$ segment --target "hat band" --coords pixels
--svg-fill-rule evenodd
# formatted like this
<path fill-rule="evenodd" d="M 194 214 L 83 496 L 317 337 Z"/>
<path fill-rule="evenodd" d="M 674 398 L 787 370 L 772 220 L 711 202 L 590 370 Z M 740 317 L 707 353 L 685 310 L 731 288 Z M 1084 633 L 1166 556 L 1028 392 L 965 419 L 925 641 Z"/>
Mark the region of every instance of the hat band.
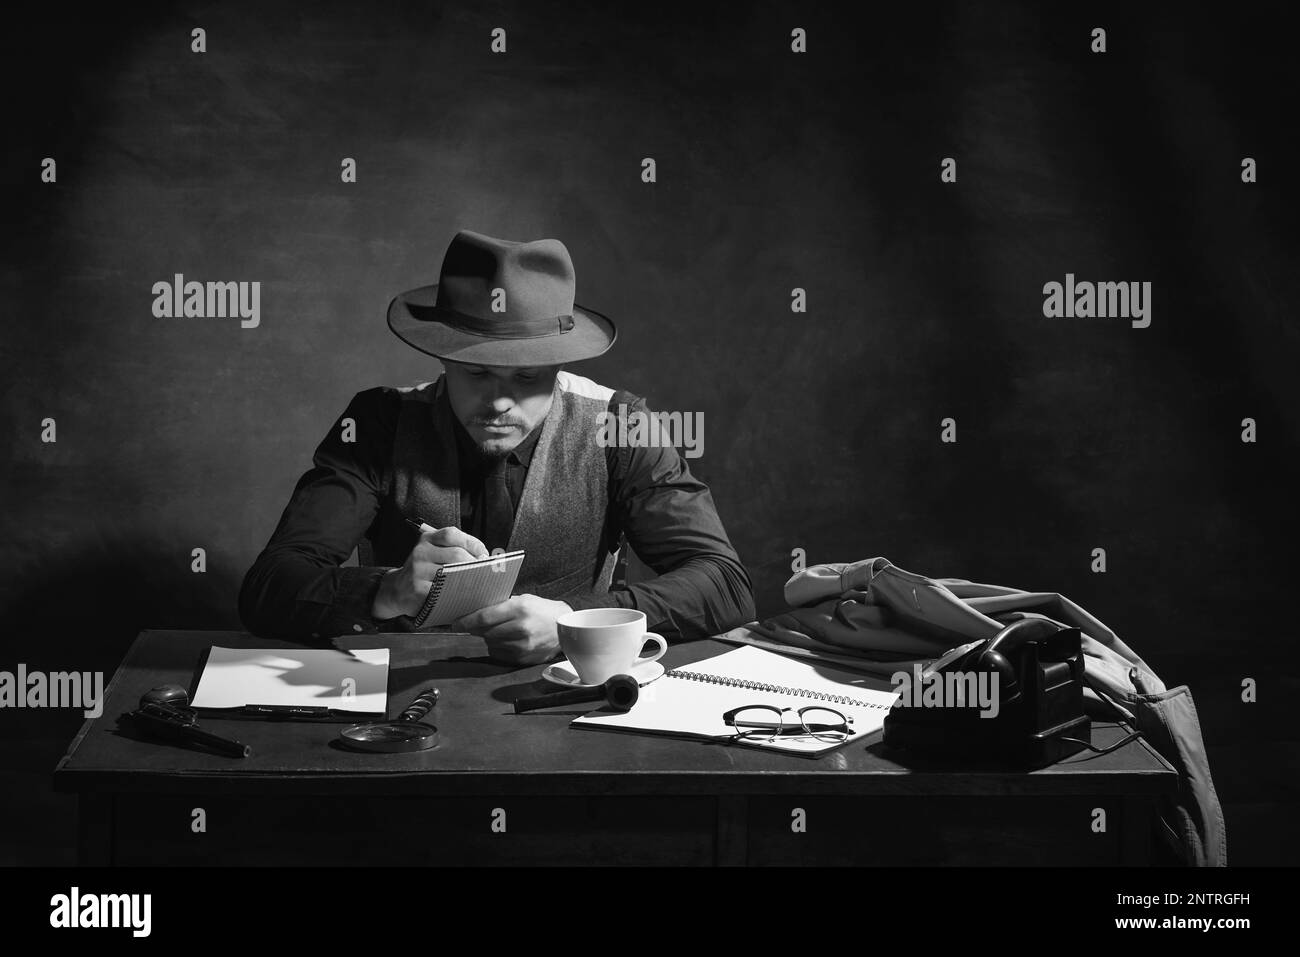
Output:
<path fill-rule="evenodd" d="M 573 315 L 564 315 L 548 318 L 516 319 L 493 319 L 489 320 L 463 313 L 445 306 L 427 306 L 407 302 L 406 307 L 413 317 L 419 320 L 440 322 L 458 330 L 485 337 L 504 339 L 521 339 L 538 338 L 563 334 L 573 329 L 575 324 Z"/>

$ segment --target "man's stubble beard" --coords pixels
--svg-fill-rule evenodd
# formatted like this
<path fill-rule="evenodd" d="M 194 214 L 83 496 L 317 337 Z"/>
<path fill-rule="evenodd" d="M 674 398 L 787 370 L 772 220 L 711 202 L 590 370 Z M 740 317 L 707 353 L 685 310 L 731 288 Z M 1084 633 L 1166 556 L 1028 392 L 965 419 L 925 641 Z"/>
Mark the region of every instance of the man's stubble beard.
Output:
<path fill-rule="evenodd" d="M 495 462 L 506 458 L 522 441 L 521 439 L 520 442 L 516 442 L 508 447 L 503 449 L 499 446 L 494 444 L 481 443 L 476 443 L 477 448 L 480 455 L 490 462 Z"/>

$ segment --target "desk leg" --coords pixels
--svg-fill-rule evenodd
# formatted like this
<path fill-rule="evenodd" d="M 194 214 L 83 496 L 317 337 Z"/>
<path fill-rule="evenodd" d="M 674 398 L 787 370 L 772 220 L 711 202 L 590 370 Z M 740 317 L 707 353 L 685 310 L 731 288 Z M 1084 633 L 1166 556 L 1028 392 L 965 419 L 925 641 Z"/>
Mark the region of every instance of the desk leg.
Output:
<path fill-rule="evenodd" d="M 113 795 L 81 794 L 78 798 L 77 829 L 77 857 L 79 866 L 107 866 L 113 863 L 112 857 L 114 818 L 114 799 Z"/>
<path fill-rule="evenodd" d="M 718 810 L 715 851 L 715 864 L 719 866 L 744 866 L 747 862 L 747 811 L 748 799 L 744 796 L 723 795 L 718 797 Z"/>
<path fill-rule="evenodd" d="M 1129 795 L 1123 798 L 1123 813 L 1121 843 L 1121 864 L 1125 866 L 1151 866 L 1151 848 L 1154 802 L 1150 797 Z"/>

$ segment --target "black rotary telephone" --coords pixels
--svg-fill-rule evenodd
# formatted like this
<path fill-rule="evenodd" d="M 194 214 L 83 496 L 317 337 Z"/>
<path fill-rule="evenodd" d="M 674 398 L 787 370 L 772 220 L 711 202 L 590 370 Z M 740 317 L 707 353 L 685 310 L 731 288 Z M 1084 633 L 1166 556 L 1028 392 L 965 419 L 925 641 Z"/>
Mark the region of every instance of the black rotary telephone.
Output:
<path fill-rule="evenodd" d="M 1080 630 L 1039 618 L 1020 619 L 923 679 L 938 682 L 936 696 L 944 702 L 939 706 L 919 705 L 915 686 L 910 700 L 902 696 L 885 718 L 883 740 L 887 747 L 947 757 L 984 759 L 1025 769 L 1043 767 L 1084 749 L 1099 750 L 1091 745 L 1091 724 L 1083 709 L 1084 667 Z M 997 709 L 984 708 L 991 716 L 981 717 L 981 709 L 967 701 L 954 707 L 951 694 L 944 700 L 941 690 L 970 689 L 982 681 L 985 687 L 995 687 Z"/>

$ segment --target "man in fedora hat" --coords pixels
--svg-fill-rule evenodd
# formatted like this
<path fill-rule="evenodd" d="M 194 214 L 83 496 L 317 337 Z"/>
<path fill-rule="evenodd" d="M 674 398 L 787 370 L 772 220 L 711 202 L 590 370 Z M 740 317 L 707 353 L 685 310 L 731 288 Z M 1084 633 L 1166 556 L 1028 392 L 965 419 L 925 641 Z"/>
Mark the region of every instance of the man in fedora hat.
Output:
<path fill-rule="evenodd" d="M 402 341 L 442 361 L 444 373 L 431 383 L 405 388 L 378 387 L 357 393 L 340 419 L 355 422 L 354 441 L 334 427 L 316 450 L 312 468 L 301 477 L 270 541 L 245 576 L 239 599 L 240 614 L 249 631 L 270 637 L 320 641 L 339 634 L 421 630 L 419 614 L 439 565 L 484 556 L 497 549 L 526 551 L 512 598 L 463 618 L 451 627 L 483 636 L 493 657 L 520 664 L 545 662 L 558 654 L 555 620 L 568 611 L 596 607 L 632 607 L 646 612 L 648 628 L 670 638 L 695 638 L 719 633 L 755 618 L 751 582 L 725 532 L 708 491 L 670 444 L 607 445 L 601 441 L 603 415 L 649 414 L 643 399 L 563 370 L 565 364 L 601 355 L 612 346 L 617 332 L 608 317 L 575 304 L 575 274 L 568 250 L 556 239 L 513 243 L 466 230 L 455 235 L 444 257 L 438 283 L 397 295 L 388 309 L 388 326 Z M 624 539 L 659 578 L 610 591 L 617 551 Z M 356 547 L 358 566 L 341 566 Z"/>

